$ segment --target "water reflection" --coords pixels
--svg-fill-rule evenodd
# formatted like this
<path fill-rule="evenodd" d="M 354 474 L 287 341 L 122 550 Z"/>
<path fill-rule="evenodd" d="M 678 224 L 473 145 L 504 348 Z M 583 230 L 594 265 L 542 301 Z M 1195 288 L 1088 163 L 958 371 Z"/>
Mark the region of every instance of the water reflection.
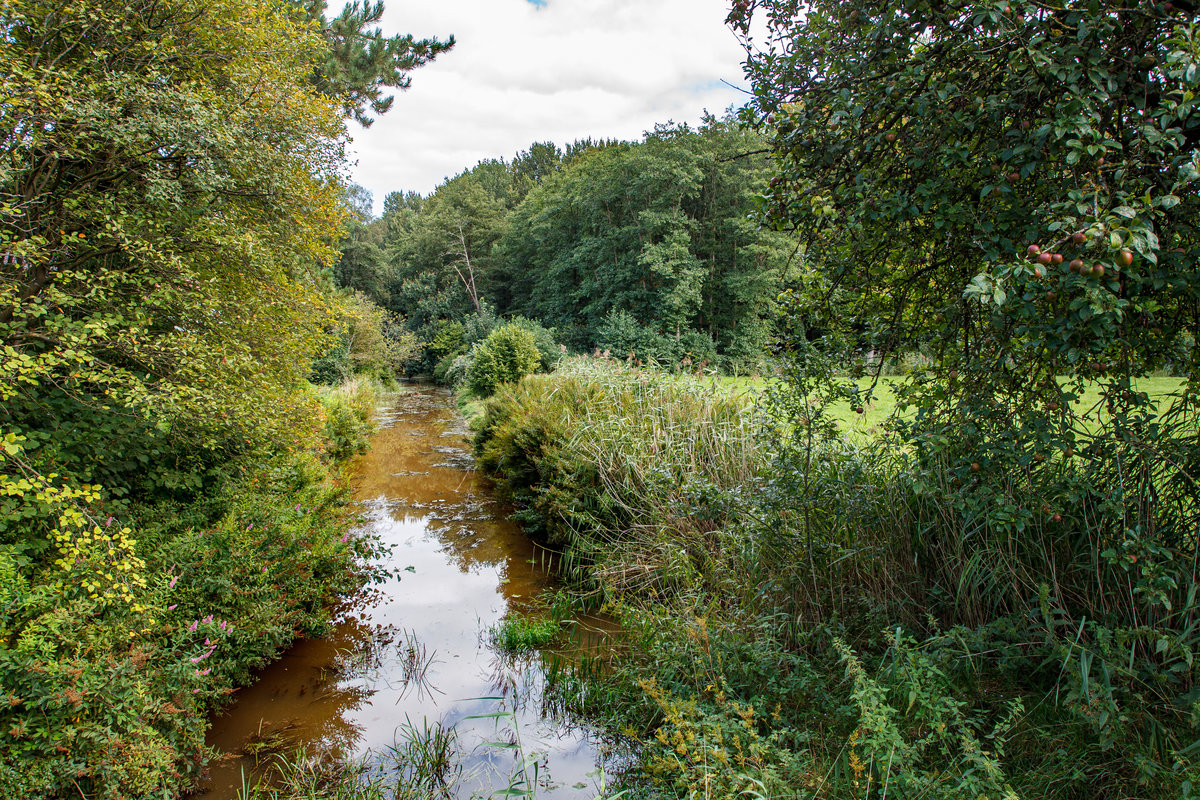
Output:
<path fill-rule="evenodd" d="M 531 544 L 509 520 L 474 470 L 465 431 L 445 392 L 429 388 L 413 388 L 403 392 L 381 416 L 371 452 L 357 462 L 354 473 L 355 495 L 363 510 L 363 526 L 392 548 L 385 562 L 392 574 L 347 608 L 333 635 L 325 640 L 300 642 L 261 676 L 213 726 L 209 744 L 230 755 L 212 765 L 212 800 L 235 797 L 243 769 L 252 771 L 255 750 L 289 751 L 301 743 L 312 753 L 330 757 L 388 752 L 412 736 L 413 729 L 436 724 L 454 731 L 460 775 L 457 794 L 466 797 L 504 789 L 524 765 L 537 764 L 539 793 L 557 797 L 590 796 L 599 745 L 593 732 L 548 709 L 541 699 L 545 681 L 540 658 L 512 659 L 491 651 L 486 631 L 512 609 L 520 610 L 552 584 Z M 600 624 L 597 635 L 578 637 L 590 648 L 603 647 L 605 628 Z"/>

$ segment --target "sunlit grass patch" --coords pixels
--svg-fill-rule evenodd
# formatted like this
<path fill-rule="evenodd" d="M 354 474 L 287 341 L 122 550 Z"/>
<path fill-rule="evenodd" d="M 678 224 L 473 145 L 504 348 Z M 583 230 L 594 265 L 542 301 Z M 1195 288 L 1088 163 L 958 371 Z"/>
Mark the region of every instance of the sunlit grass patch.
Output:
<path fill-rule="evenodd" d="M 493 645 L 502 652 L 512 655 L 518 655 L 528 653 L 546 646 L 557 636 L 561 629 L 561 623 L 555 618 L 530 618 L 518 616 L 511 616 L 505 618 L 491 628 L 489 634 Z"/>

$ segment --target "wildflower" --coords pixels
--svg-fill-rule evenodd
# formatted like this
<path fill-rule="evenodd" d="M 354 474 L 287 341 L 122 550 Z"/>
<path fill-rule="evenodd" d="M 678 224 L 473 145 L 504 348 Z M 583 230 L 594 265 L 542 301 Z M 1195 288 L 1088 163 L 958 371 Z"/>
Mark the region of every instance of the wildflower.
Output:
<path fill-rule="evenodd" d="M 253 522 L 249 524 L 246 529 L 248 531 L 252 530 L 254 524 Z"/>
<path fill-rule="evenodd" d="M 168 585 L 168 589 L 173 589 L 177 582 L 179 576 L 174 576 L 171 580 Z"/>
<path fill-rule="evenodd" d="M 208 651 L 203 654 L 199 656 L 190 658 L 190 662 L 195 664 L 206 659 L 213 654 L 216 648 L 214 645 Z"/>
<path fill-rule="evenodd" d="M 111 527 L 114 518 L 111 514 L 107 519 L 106 523 L 106 527 Z"/>
<path fill-rule="evenodd" d="M 189 626 L 188 631 L 191 632 L 195 632 L 198 628 L 199 620 L 194 620 L 192 624 Z"/>
<path fill-rule="evenodd" d="M 168 612 L 169 611 L 176 609 L 178 604 L 172 604 L 167 607 Z"/>
<path fill-rule="evenodd" d="M 211 673 L 211 667 L 203 670 L 196 670 L 196 674 L 200 676 L 207 675 Z"/>

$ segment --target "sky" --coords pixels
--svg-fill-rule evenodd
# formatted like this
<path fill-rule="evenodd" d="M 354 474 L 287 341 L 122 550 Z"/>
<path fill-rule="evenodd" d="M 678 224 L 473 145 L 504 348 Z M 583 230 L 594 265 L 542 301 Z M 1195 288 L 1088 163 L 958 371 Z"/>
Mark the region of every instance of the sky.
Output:
<path fill-rule="evenodd" d="M 717 114 L 745 101 L 741 47 L 723 21 L 728 9 L 727 0 L 386 0 L 382 28 L 386 34 L 409 33 L 419 37 L 455 35 L 456 47 L 411 74 L 413 87 L 397 94 L 393 108 L 366 130 L 351 121 L 351 179 L 372 192 L 376 213 L 380 213 L 384 196 L 393 191 L 432 192 L 438 184 L 487 158 L 510 158 L 536 141 L 552 141 L 561 146 L 583 137 L 637 139 L 658 122 L 697 122 L 705 109 Z"/>

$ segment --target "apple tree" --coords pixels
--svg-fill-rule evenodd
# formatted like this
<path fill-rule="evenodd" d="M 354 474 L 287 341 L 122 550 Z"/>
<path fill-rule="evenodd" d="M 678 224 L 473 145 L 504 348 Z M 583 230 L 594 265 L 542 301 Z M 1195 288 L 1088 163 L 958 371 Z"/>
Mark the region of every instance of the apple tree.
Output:
<path fill-rule="evenodd" d="M 1080 621 L 1105 620 L 1126 632 L 1118 659 L 1141 677 L 1170 671 L 1176 639 L 1142 640 L 1156 626 L 1180 632 L 1193 609 L 1199 463 L 1195 382 L 1200 373 L 1194 341 L 1200 309 L 1200 209 L 1199 8 L 1190 2 L 899 0 L 888 2 L 736 0 L 727 21 L 744 42 L 753 97 L 744 118 L 767 133 L 777 169 L 760 201 L 770 225 L 795 232 L 805 246 L 807 273 L 791 293 L 793 354 L 834 359 L 841 370 L 825 370 L 832 393 L 861 391 L 845 374 L 878 373 L 887 359 L 906 354 L 922 365 L 905 379 L 890 430 L 915 502 L 942 508 L 940 523 L 914 533 L 917 558 L 928 585 L 942 587 L 943 617 L 977 625 L 1002 614 L 1054 609 L 1085 642 L 1101 636 Z M 1147 693 L 1167 707 L 1195 683 L 1192 667 L 1182 666 Z M 1176 376 L 1166 394 L 1147 391 L 1147 375 Z M 1092 710 L 1098 728 L 1111 732 L 1117 714 Z"/>

